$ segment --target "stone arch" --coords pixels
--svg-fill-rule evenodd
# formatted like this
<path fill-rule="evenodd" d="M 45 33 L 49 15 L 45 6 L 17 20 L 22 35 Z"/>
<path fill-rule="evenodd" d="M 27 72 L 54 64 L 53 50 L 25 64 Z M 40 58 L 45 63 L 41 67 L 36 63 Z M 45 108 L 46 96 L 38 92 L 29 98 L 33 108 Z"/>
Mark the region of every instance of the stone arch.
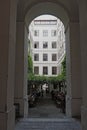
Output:
<path fill-rule="evenodd" d="M 68 116 L 75 116 L 80 115 L 81 97 L 81 87 L 80 78 L 82 78 L 78 75 L 80 75 L 80 64 L 77 64 L 80 63 L 80 56 L 79 33 L 79 22 L 78 9 L 77 5 L 74 1 L 70 3 L 68 0 L 69 3 L 61 3 L 60 1 L 60 4 L 56 2 L 57 3 L 52 2 L 52 0 L 48 0 L 48 2 L 45 2 L 38 0 L 39 1 L 35 3 L 31 2 L 30 4 L 26 6 L 26 2 L 25 4 L 24 1 L 18 7 L 17 28 L 18 32 L 17 37 L 17 43 L 21 40 L 19 40 L 22 36 L 22 45 L 21 43 L 22 48 L 21 53 L 20 55 L 23 55 L 23 58 L 21 62 L 23 63 L 23 67 L 24 69 L 25 64 L 24 62 L 26 58 L 24 57 L 27 56 L 25 51 L 26 46 L 23 50 L 24 45 L 25 47 L 25 42 L 26 36 L 28 33 L 28 26 L 31 21 L 36 17 L 42 14 L 50 14 L 60 18 L 63 23 L 65 27 L 66 40 L 67 60 L 67 97 L 66 102 L 67 100 L 66 107 L 66 112 Z M 23 77 L 26 77 L 26 73 L 25 72 L 23 68 L 23 73 L 25 76 L 22 77 L 20 83 L 22 86 L 21 88 L 23 93 L 24 88 L 24 84 L 26 81 L 27 80 Z M 24 100 L 26 96 L 26 93 L 24 97 L 24 95 L 22 95 L 21 100 L 22 104 L 21 106 L 22 112 L 22 116 L 23 114 L 24 108 L 22 107 L 25 107 L 24 102 Z M 18 83 L 19 81 L 15 82 L 17 83 L 16 88 L 18 88 Z M 18 54 L 20 53 L 19 51 L 21 50 L 17 49 Z M 20 67 L 20 63 L 16 65 Z M 74 7 L 74 9 L 72 9 L 72 4 Z M 19 4 L 20 2 L 20 0 L 19 0 Z M 79 93 L 78 91 L 79 88 Z M 20 102 L 19 100 L 18 102 Z M 18 44 L 17 45 L 18 47 Z M 20 46 L 19 47 L 20 49 Z M 77 62 L 78 60 L 78 63 Z M 18 70 L 17 71 L 18 73 Z M 26 100 L 27 102 L 27 99 Z"/>
<path fill-rule="evenodd" d="M 16 48 L 16 54 L 17 52 L 16 58 L 16 62 L 18 62 L 18 59 L 23 59 L 24 61 L 24 56 L 18 53 L 18 49 L 23 51 L 24 49 L 24 45 L 22 42 L 24 43 L 24 38 L 23 39 L 24 35 L 25 15 L 29 9 L 39 3 L 44 2 L 44 0 L 8 0 L 6 1 L 1 1 L 0 8 L 0 14 L 1 18 L 0 23 L 0 50 L 1 48 L 0 55 L 0 84 L 0 91 L 1 89 L 0 98 L 0 129 L 7 130 L 13 130 L 14 128 L 14 110 L 13 103 L 14 105 L 13 94 L 13 89 L 15 85 L 13 81 L 18 82 L 14 77 L 15 76 L 14 72 L 15 72 L 17 76 L 18 72 L 19 74 L 20 64 L 16 64 L 16 67 L 15 66 L 15 35 L 16 29 L 15 31 L 16 19 L 16 6 L 18 3 L 17 16 L 17 38 L 16 43 L 17 41 Z M 83 97 L 82 118 L 82 125 L 84 130 L 86 130 L 87 128 L 87 78 L 86 74 L 87 70 L 87 59 L 86 61 L 87 53 L 87 25 L 87 1 L 85 0 L 55 0 L 55 4 L 57 4 L 64 8 L 68 14 L 70 20 L 66 28 L 66 37 L 68 45 L 70 49 L 71 55 L 69 55 L 70 60 L 71 59 L 70 63 L 67 63 L 70 69 L 71 69 L 70 74 L 71 75 L 70 82 L 72 87 L 68 87 L 73 90 L 72 96 L 74 93 L 74 97 L 73 95 L 70 100 L 72 100 L 71 107 L 72 107 L 74 103 L 78 104 L 79 106 L 79 102 L 81 99 L 81 92 L 78 91 L 79 90 L 81 91 L 81 86 L 82 84 Z M 25 98 L 22 96 L 23 99 L 22 110 L 24 109 L 24 106 L 23 106 Z M 80 18 L 80 36 L 79 33 L 79 16 Z M 74 110 L 78 111 L 77 107 L 74 108 L 72 108 L 72 113 Z M 54 3 L 54 0 L 47 0 L 45 1 L 50 2 Z M 19 67 L 18 71 L 13 71 L 16 69 L 13 68 Z M 17 87 L 21 86 L 20 82 L 19 85 L 18 83 L 16 87 Z M 19 42 L 20 49 L 19 49 L 17 45 Z M 16 91 L 18 96 L 19 92 Z M 17 59 L 17 56 L 21 57 Z M 20 63 L 23 64 L 23 61 Z M 21 42 L 19 39 L 21 38 Z M 23 88 L 22 88 L 24 91 L 24 86 Z M 79 96 L 75 96 L 79 94 Z M 23 81 L 22 84 L 24 84 Z M 66 99 L 69 100 L 69 98 Z M 81 57 L 80 55 L 81 52 Z M 19 98 L 21 97 L 20 95 Z"/>
<path fill-rule="evenodd" d="M 53 15 L 57 17 L 62 21 L 65 26 L 67 26 L 68 21 L 69 23 L 69 18 L 67 13 L 63 7 L 61 7 L 58 5 L 54 3 L 48 2 L 43 2 L 45 3 L 41 3 L 37 4 L 31 8 L 30 7 L 30 11 L 29 9 L 25 16 L 25 21 L 28 26 L 30 22 L 36 17 L 40 15 L 47 14 Z"/>
<path fill-rule="evenodd" d="M 79 19 L 79 9 L 78 2 L 76 0 L 70 1 L 71 0 L 64 1 L 58 0 L 52 1 L 54 0 L 48 0 L 44 1 L 44 0 L 31 1 L 25 0 L 27 1 L 22 0 L 18 0 L 18 4 L 17 15 L 17 20 L 21 20 L 21 21 L 25 19 L 26 15 L 26 13 L 27 15 L 29 11 L 38 6 L 39 7 L 40 4 L 40 8 L 38 8 L 37 8 L 36 12 L 32 12 L 32 13 L 36 13 L 38 9 L 40 10 L 41 8 L 42 12 L 44 8 L 44 11 L 48 11 L 48 10 L 52 13 L 53 11 L 55 16 L 56 13 L 56 9 L 58 14 L 57 18 L 58 16 L 62 21 L 62 17 L 64 22 L 65 15 L 69 17 L 68 18 L 72 21 L 78 21 Z M 52 11 L 49 10 L 52 9 Z M 40 13 L 39 11 L 38 13 Z"/>

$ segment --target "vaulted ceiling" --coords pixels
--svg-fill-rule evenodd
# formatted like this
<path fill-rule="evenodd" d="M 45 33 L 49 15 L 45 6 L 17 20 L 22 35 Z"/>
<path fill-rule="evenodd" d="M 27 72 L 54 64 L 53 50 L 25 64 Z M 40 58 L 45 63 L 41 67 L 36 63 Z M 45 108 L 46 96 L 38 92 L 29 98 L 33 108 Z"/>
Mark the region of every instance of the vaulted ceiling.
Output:
<path fill-rule="evenodd" d="M 77 0 L 18 0 L 17 13 L 17 21 L 24 21 L 26 18 L 26 16 L 28 20 L 28 17 L 32 17 L 30 18 L 32 19 L 37 16 L 42 14 L 47 13 L 52 14 L 57 16 L 58 15 L 60 19 L 64 19 L 64 17 L 68 17 L 71 21 L 77 21 L 79 20 L 78 13 L 79 13 L 78 4 Z"/>

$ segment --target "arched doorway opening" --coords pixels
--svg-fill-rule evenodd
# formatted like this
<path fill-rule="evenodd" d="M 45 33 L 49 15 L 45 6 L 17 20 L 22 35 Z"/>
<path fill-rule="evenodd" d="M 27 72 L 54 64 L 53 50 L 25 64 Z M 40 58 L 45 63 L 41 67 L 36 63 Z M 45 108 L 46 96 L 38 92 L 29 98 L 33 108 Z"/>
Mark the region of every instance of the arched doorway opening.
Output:
<path fill-rule="evenodd" d="M 51 107 L 58 107 L 61 111 L 59 114 L 63 112 L 64 114 L 65 112 L 65 97 L 66 93 L 65 88 L 66 90 L 65 83 L 65 74 L 64 68 L 62 65 L 62 61 L 63 63 L 66 54 L 65 53 L 65 42 L 64 27 L 62 22 L 57 18 L 51 15 L 40 15 L 40 16 L 34 19 L 31 23 L 29 27 L 29 38 L 28 59 L 28 83 L 28 91 L 29 103 L 29 107 L 30 108 L 33 107 L 37 109 L 38 106 L 38 113 L 35 114 L 38 115 L 43 115 L 44 113 L 44 111 L 41 112 L 42 114 L 39 113 L 41 107 L 39 109 L 39 106 L 45 106 L 45 108 L 51 106 L 48 108 L 48 112 L 49 114 L 46 114 L 47 112 L 46 110 L 45 114 L 45 115 L 49 115 L 50 114 L 54 112 L 49 112 L 49 108 L 51 110 Z M 29 118 L 31 113 L 29 109 Z M 35 111 L 32 111 L 32 113 L 35 113 Z M 54 109 L 54 111 L 55 112 L 56 109 Z M 55 116 L 57 115 L 55 114 L 54 114 Z M 65 65 L 66 67 L 66 62 Z"/>
<path fill-rule="evenodd" d="M 19 75 L 16 75 L 16 79 L 15 96 L 15 102 L 19 102 L 21 111 L 21 115 L 27 115 L 27 109 L 26 111 L 27 106 L 27 102 L 26 93 L 27 89 L 25 89 L 25 86 L 27 86 L 27 82 L 26 80 L 27 74 L 26 76 L 27 71 L 24 67 L 26 62 L 26 51 L 25 53 L 26 47 L 25 42 L 27 38 L 26 37 L 28 34 L 28 30 L 27 30 L 30 23 L 35 17 L 45 13 L 54 15 L 55 16 L 61 19 L 61 20 L 64 24 L 65 28 L 66 42 L 66 55 L 67 63 L 66 61 L 67 67 L 67 89 L 66 108 L 66 114 L 69 116 L 73 116 L 80 115 L 81 101 L 81 85 L 80 81 L 81 81 L 79 76 L 81 71 L 80 68 L 80 54 L 79 35 L 79 20 L 77 16 L 76 18 L 78 11 L 75 16 L 72 12 L 72 14 L 65 8 L 60 4 L 59 3 L 47 2 L 37 2 L 39 3 L 34 3 L 32 7 L 32 5 L 28 7 L 24 10 L 23 15 L 21 13 L 23 12 L 20 12 L 20 8 L 18 9 L 19 13 L 18 12 L 17 27 L 17 44 L 16 48 L 17 52 L 17 55 L 22 54 L 24 59 L 21 60 L 19 56 L 20 61 L 22 64 L 23 65 L 21 69 L 23 69 L 24 70 L 20 73 L 19 71 Z M 20 87 L 22 91 L 21 94 L 17 89 L 19 88 L 16 86 L 22 86 Z M 18 45 L 19 41 L 21 44 L 21 49 L 23 49 L 19 52 L 20 45 Z M 19 80 L 17 80 L 20 75 L 23 77 L 20 78 L 20 82 Z M 17 63 L 16 66 L 20 66 L 20 63 Z M 20 96 L 19 97 L 19 92 L 20 94 Z M 22 38 L 22 39 L 19 38 L 23 37 Z M 18 70 L 19 69 L 15 70 L 18 71 Z M 22 75 L 21 74 L 22 72 Z"/>
<path fill-rule="evenodd" d="M 0 102 L 0 128 L 4 130 L 9 129 L 13 129 L 14 125 L 14 117 L 13 119 L 14 113 L 14 86 L 15 88 L 15 103 L 19 103 L 20 107 L 20 113 L 22 116 L 27 115 L 27 88 L 26 90 L 27 83 L 26 78 L 27 80 L 26 72 L 27 74 L 27 70 L 25 70 L 27 64 L 26 63 L 27 60 L 25 51 L 26 49 L 25 42 L 27 38 L 26 37 L 26 36 L 28 32 L 28 25 L 32 19 L 41 14 L 47 13 L 52 14 L 58 17 L 62 20 L 66 26 L 66 32 L 65 30 L 66 35 L 67 47 L 67 69 L 68 67 L 67 76 L 67 84 L 68 88 L 67 101 L 67 108 L 68 115 L 73 116 L 80 114 L 81 98 L 81 80 L 82 80 L 83 99 L 83 103 L 84 107 L 82 108 L 83 122 L 84 127 L 86 126 L 86 122 L 85 118 L 87 102 L 86 101 L 86 82 L 86 63 L 87 61 L 83 59 L 85 58 L 86 60 L 86 43 L 87 39 L 85 35 L 87 31 L 85 30 L 87 26 L 86 21 L 84 15 L 86 11 L 86 4 L 85 0 L 81 1 L 81 2 L 74 0 L 68 0 L 64 1 L 56 0 L 55 2 L 52 0 L 46 0 L 49 2 L 44 2 L 44 0 L 16 0 L 9 0 L 5 1 L 1 1 L 1 8 L 0 14 L 1 18 L 0 23 L 1 30 L 0 41 L 0 50 L 1 48 L 0 55 L 0 74 L 1 82 L 0 88 L 1 92 L 0 97 L 1 95 Z M 17 16 L 17 39 L 15 38 L 16 20 L 16 6 L 18 3 Z M 80 14 L 81 36 L 81 49 L 80 46 L 79 24 L 79 16 Z M 16 44 L 16 57 L 15 54 L 15 42 Z M 27 14 L 29 14 L 28 18 L 30 19 L 27 19 Z M 16 66 L 15 63 L 15 58 L 16 60 Z M 81 59 L 80 56 L 80 52 L 81 54 Z M 65 19 L 67 20 L 63 20 L 63 18 Z M 81 70 L 82 68 L 82 74 Z M 81 79 L 81 73 L 82 77 Z M 55 7 L 57 6 L 58 8 Z M 58 15 L 61 14 L 63 15 Z"/>

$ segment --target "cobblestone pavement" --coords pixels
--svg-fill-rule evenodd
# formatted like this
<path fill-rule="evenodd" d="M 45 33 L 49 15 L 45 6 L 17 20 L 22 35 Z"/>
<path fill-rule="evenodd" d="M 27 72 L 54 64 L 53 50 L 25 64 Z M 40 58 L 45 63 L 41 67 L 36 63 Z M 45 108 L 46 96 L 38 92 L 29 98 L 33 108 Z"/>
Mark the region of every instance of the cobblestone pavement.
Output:
<path fill-rule="evenodd" d="M 21 119 L 16 125 L 15 130 L 82 130 L 79 122 L 73 119 L 46 119 L 42 118 L 44 119 L 38 118 L 40 119 L 36 118 L 29 118 L 31 119 L 28 118 L 26 119 Z"/>

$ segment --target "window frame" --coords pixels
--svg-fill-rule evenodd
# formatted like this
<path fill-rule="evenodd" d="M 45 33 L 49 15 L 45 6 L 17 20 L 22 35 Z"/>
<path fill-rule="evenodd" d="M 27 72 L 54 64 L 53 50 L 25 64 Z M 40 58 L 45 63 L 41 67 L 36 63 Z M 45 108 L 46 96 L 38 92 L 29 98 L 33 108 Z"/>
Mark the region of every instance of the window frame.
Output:
<path fill-rule="evenodd" d="M 52 49 L 56 49 L 57 47 L 57 42 L 56 41 L 52 41 Z M 54 46 L 54 44 L 55 44 L 55 45 Z"/>
<path fill-rule="evenodd" d="M 34 55 L 34 61 L 39 61 L 39 55 L 40 54 L 36 53 Z M 35 57 L 36 54 L 38 57 Z"/>
<path fill-rule="evenodd" d="M 39 30 L 34 30 L 34 36 L 37 37 L 39 36 Z"/>
<path fill-rule="evenodd" d="M 48 30 L 43 30 L 43 37 L 48 37 Z"/>
<path fill-rule="evenodd" d="M 57 75 L 57 66 L 52 66 L 52 75 Z"/>
<path fill-rule="evenodd" d="M 48 61 L 48 54 L 47 53 L 43 53 L 43 61 Z"/>
<path fill-rule="evenodd" d="M 57 54 L 55 53 L 56 54 L 52 54 L 52 61 L 57 61 L 57 57 Z M 55 59 L 54 57 L 55 57 L 56 57 Z M 54 55 L 55 55 L 56 56 L 54 56 Z"/>
<path fill-rule="evenodd" d="M 34 49 L 38 49 L 39 47 L 39 41 L 35 41 L 34 44 Z M 35 47 L 36 44 L 37 47 Z"/>
<path fill-rule="evenodd" d="M 34 72 L 35 75 L 39 75 L 39 66 L 34 66 Z M 36 67 L 37 69 L 36 71 L 35 69 Z"/>
<path fill-rule="evenodd" d="M 53 37 L 57 36 L 57 30 L 51 30 L 51 36 Z"/>
<path fill-rule="evenodd" d="M 43 49 L 47 49 L 48 47 L 48 41 L 43 41 Z"/>
<path fill-rule="evenodd" d="M 48 75 L 48 66 L 43 66 L 43 71 L 43 75 Z M 47 70 L 44 71 L 45 68 Z M 44 72 L 45 72 L 45 73 L 44 74 Z"/>

